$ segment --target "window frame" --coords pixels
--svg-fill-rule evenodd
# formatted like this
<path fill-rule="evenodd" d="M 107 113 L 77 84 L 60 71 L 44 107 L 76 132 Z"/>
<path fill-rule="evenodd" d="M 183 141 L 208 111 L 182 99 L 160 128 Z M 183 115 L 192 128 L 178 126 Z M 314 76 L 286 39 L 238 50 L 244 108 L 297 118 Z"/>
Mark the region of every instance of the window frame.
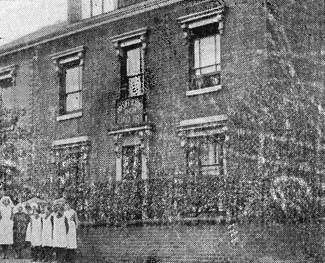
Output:
<path fill-rule="evenodd" d="M 62 66 L 62 71 L 60 81 L 60 115 L 65 115 L 70 114 L 81 111 L 82 109 L 82 69 L 79 64 L 66 64 Z M 78 71 L 78 89 L 76 90 L 71 91 L 67 92 L 67 70 L 71 69 L 75 67 Z M 67 110 L 68 106 L 68 97 L 74 94 L 79 94 L 79 104 L 78 109 L 72 110 Z"/>
<path fill-rule="evenodd" d="M 219 115 L 208 116 L 191 119 L 187 119 L 180 121 L 180 124 L 177 128 L 177 134 L 180 139 L 180 145 L 184 152 L 184 164 L 187 171 L 189 174 L 191 167 L 192 171 L 191 174 L 198 175 L 196 174 L 201 174 L 201 169 L 198 156 L 197 151 L 193 151 L 198 146 L 201 139 L 209 140 L 210 137 L 216 142 L 221 142 L 221 152 L 219 156 L 221 156 L 221 160 L 220 164 L 222 173 L 216 176 L 227 176 L 227 166 L 226 143 L 228 139 L 227 130 L 229 129 L 227 128 L 228 116 L 225 114 L 221 114 Z M 192 164 L 188 165 L 189 161 L 189 155 L 190 153 L 194 155 L 195 158 L 191 158 Z"/>
<path fill-rule="evenodd" d="M 82 0 L 81 7 L 82 8 L 81 15 L 82 19 L 85 19 L 94 17 L 113 11 L 119 8 L 119 0 L 112 0 L 113 4 L 112 2 L 113 6 L 111 8 L 107 8 L 111 6 L 112 5 L 108 5 L 109 0 L 97 0 L 101 3 L 100 12 L 95 14 L 94 11 L 94 7 L 95 1 L 93 0 Z M 87 14 L 85 10 L 84 12 L 84 7 L 86 7 L 87 5 Z"/>
<path fill-rule="evenodd" d="M 217 31 L 213 33 L 212 32 L 208 33 L 201 33 L 206 31 L 201 30 L 203 31 L 196 34 L 193 34 L 190 45 L 189 45 L 191 57 L 189 72 L 189 78 L 190 83 L 189 87 L 189 91 L 205 90 L 212 89 L 218 89 L 221 85 L 221 37 L 219 32 Z M 214 41 L 214 63 L 204 66 L 202 64 L 202 49 L 201 40 L 208 37 L 212 37 Z M 208 86 L 204 86 L 201 88 L 194 88 L 192 87 L 198 84 L 195 82 L 205 78 L 205 77 L 214 76 L 218 74 L 218 83 L 214 85 Z M 215 67 L 215 70 L 213 72 L 197 74 L 197 70 L 201 70 L 209 67 Z M 198 50 L 199 54 L 196 53 L 195 42 L 199 40 L 199 48 Z M 196 57 L 200 58 L 199 59 L 199 64 L 197 67 L 195 64 Z M 195 30 L 199 32 L 199 29 Z"/>
<path fill-rule="evenodd" d="M 121 61 L 121 97 L 125 98 L 138 97 L 136 96 L 131 96 L 130 93 L 130 79 L 133 78 L 140 77 L 140 81 L 141 89 L 143 90 L 142 94 L 138 95 L 139 96 L 145 95 L 144 94 L 144 61 L 143 52 L 140 42 L 139 44 L 135 44 L 123 47 L 122 46 L 123 54 Z M 127 55 L 130 50 L 139 50 L 140 54 L 139 57 L 140 61 L 138 62 L 140 67 L 139 69 L 139 73 L 134 75 L 129 75 L 128 72 L 128 57 Z"/>
<path fill-rule="evenodd" d="M 0 69 L 0 92 L 1 108 L 3 105 L 5 109 L 10 110 L 11 110 L 15 107 L 13 99 L 13 88 L 15 87 L 16 81 L 16 74 L 17 66 L 15 65 L 12 65 L 1 68 Z M 10 103 L 9 107 L 6 107 L 5 103 L 3 102 L 2 95 L 3 97 L 3 92 L 5 89 L 9 89 L 10 97 Z M 2 86 L 1 83 L 4 82 L 6 83 L 5 87 Z"/>
<path fill-rule="evenodd" d="M 224 151 L 225 151 L 224 145 L 225 139 L 224 134 L 215 134 L 213 135 L 203 135 L 197 136 L 190 138 L 190 145 L 186 151 L 186 168 L 189 173 L 197 173 L 201 176 L 209 175 L 213 175 L 219 177 L 224 175 L 224 161 L 225 155 Z M 204 157 L 202 154 L 202 147 L 204 144 L 208 146 L 212 145 L 213 149 L 213 153 L 218 156 L 213 157 L 215 159 L 213 164 L 203 164 L 202 159 Z M 191 168 L 189 164 L 189 155 L 192 150 L 194 155 L 195 160 L 193 160 L 197 167 Z M 216 152 L 218 146 L 219 153 Z M 208 151 L 208 156 L 210 153 Z M 211 144 L 208 142 L 212 142 Z M 210 158 L 210 156 L 207 157 Z"/>
<path fill-rule="evenodd" d="M 59 104 L 58 115 L 56 118 L 57 121 L 61 121 L 70 119 L 75 118 L 82 117 L 83 105 L 83 74 L 84 66 L 85 46 L 80 46 L 78 47 L 59 52 L 51 55 L 51 57 L 55 66 L 55 70 L 57 74 L 59 90 L 58 102 Z M 70 92 L 66 93 L 66 71 L 70 68 L 78 68 L 79 74 L 78 80 L 78 84 L 79 89 L 75 91 Z M 67 111 L 67 96 L 75 93 L 79 93 L 79 108 L 71 111 Z"/>
<path fill-rule="evenodd" d="M 122 166 L 122 170 L 121 177 L 122 175 L 122 180 L 130 181 L 131 180 L 140 180 L 142 175 L 142 157 L 141 144 L 137 144 L 122 145 L 121 148 L 121 156 Z M 139 169 L 139 173 L 135 175 L 137 177 L 130 178 L 130 176 L 129 174 L 125 174 L 124 165 L 125 160 L 128 158 L 125 154 L 125 150 L 132 148 L 133 148 L 133 159 L 137 158 L 140 163 L 138 169 Z"/>
<path fill-rule="evenodd" d="M 131 98 L 128 96 L 129 88 L 128 82 L 126 83 L 129 79 L 127 75 L 127 52 L 130 50 L 140 48 L 140 67 L 141 85 L 143 90 L 143 94 L 138 96 L 145 96 L 145 65 L 146 67 L 145 59 L 146 55 L 145 53 L 147 45 L 147 34 L 148 28 L 144 27 L 136 30 L 127 32 L 113 37 L 109 40 L 111 40 L 116 51 L 116 54 L 120 61 L 120 98 L 122 99 Z M 135 95 L 131 97 L 136 97 Z"/>
<path fill-rule="evenodd" d="M 217 91 L 222 89 L 221 80 L 222 82 L 221 71 L 221 49 L 222 51 L 221 42 L 221 37 L 223 33 L 224 29 L 223 17 L 225 6 L 224 8 L 224 4 L 219 4 L 217 7 L 180 17 L 177 19 L 180 24 L 184 34 L 184 38 L 188 46 L 189 58 L 189 68 L 188 75 L 189 73 L 188 81 L 189 85 L 185 95 L 189 96 L 198 95 Z M 216 72 L 211 75 L 218 75 L 218 84 L 197 89 L 192 89 L 193 83 L 194 55 L 194 43 L 195 35 L 199 35 L 204 34 L 205 31 L 207 31 L 207 35 L 212 35 L 212 33 L 216 35 L 220 35 L 219 51 L 218 58 L 220 58 L 219 71 L 216 65 Z M 215 32 L 211 31 L 211 30 L 215 24 Z M 209 74 L 201 75 L 202 76 L 209 76 Z M 209 80 L 213 82 L 213 79 Z M 207 81 L 203 79 L 202 81 Z"/>
<path fill-rule="evenodd" d="M 89 157 L 91 149 L 91 144 L 88 136 L 82 136 L 78 137 L 74 137 L 65 139 L 60 139 L 52 142 L 50 154 L 51 158 L 51 164 L 56 168 L 50 177 L 51 183 L 56 183 L 61 190 L 64 189 L 59 187 L 63 186 L 70 178 L 71 174 L 67 174 L 67 170 L 71 169 L 75 175 L 72 182 L 75 186 L 79 183 L 85 183 L 89 178 Z M 70 161 L 67 160 L 74 160 Z"/>

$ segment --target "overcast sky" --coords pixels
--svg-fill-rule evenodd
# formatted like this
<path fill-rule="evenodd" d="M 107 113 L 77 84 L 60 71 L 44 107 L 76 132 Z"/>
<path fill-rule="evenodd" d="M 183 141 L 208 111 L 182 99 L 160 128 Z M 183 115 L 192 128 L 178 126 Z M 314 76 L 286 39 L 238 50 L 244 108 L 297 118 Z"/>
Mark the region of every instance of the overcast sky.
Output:
<path fill-rule="evenodd" d="M 67 0 L 0 0 L 0 37 L 2 38 L 0 41 L 0 45 L 6 43 L 34 31 L 43 26 L 66 20 Z"/>

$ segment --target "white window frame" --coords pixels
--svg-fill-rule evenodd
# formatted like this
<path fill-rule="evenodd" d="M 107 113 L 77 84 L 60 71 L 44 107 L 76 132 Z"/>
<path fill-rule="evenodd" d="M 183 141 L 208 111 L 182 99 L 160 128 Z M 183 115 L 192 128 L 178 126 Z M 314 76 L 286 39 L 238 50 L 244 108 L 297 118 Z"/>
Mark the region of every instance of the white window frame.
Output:
<path fill-rule="evenodd" d="M 9 108 L 13 108 L 14 107 L 13 102 L 13 89 L 15 85 L 16 79 L 16 74 L 17 66 L 15 65 L 10 65 L 5 67 L 0 68 L 0 97 L 2 97 L 3 88 L 4 89 L 11 89 L 10 92 L 11 94 L 10 103 L 12 107 Z M 7 81 L 11 83 L 11 86 L 9 87 L 1 87 L 1 81 Z M 2 98 L 1 99 L 2 101 Z"/>
<path fill-rule="evenodd" d="M 215 34 L 220 36 L 220 40 L 224 29 L 223 17 L 224 9 L 224 5 L 220 5 L 215 8 L 210 9 L 188 15 L 178 18 L 178 22 L 180 23 L 184 33 L 184 37 L 187 41 L 187 43 L 193 42 L 192 49 L 191 51 L 193 55 L 193 61 L 192 66 L 191 64 L 189 68 L 190 73 L 189 84 L 192 85 L 192 72 L 194 68 L 194 40 L 191 36 L 193 31 L 194 30 L 200 27 L 208 26 L 212 24 L 219 24 Z M 222 89 L 221 80 L 221 75 L 220 78 L 220 85 L 211 86 L 199 89 L 191 89 L 190 86 L 186 92 L 186 96 L 191 96 L 209 93 L 218 91 L 218 90 Z M 219 46 L 219 52 L 218 56 L 221 63 L 221 40 Z M 221 65 L 220 62 L 216 72 L 221 72 Z"/>
<path fill-rule="evenodd" d="M 186 154 L 186 165 L 187 169 L 191 169 L 189 166 L 189 160 L 191 152 L 195 155 L 194 157 L 197 164 L 197 171 L 201 175 L 208 175 L 223 176 L 224 172 L 224 136 L 221 132 L 221 134 L 217 134 L 200 136 L 194 136 L 187 139 L 190 140 L 190 144 L 193 144 L 192 147 L 188 147 Z M 212 152 L 217 155 L 213 157 L 213 162 L 212 160 L 207 164 L 201 162 L 203 156 L 202 151 L 202 147 L 204 143 L 210 148 L 208 151 L 212 150 Z M 218 145 L 221 148 L 217 149 Z M 208 154 L 210 160 L 210 154 Z M 218 174 L 215 173 L 218 172 Z"/>
<path fill-rule="evenodd" d="M 141 153 L 141 167 L 142 169 L 141 174 L 141 178 L 144 180 L 148 179 L 149 173 L 148 167 L 149 151 L 149 139 L 152 135 L 152 126 L 148 125 L 143 126 L 138 127 L 115 130 L 108 132 L 108 135 L 113 137 L 115 147 L 114 151 L 116 156 L 115 164 L 116 174 L 116 181 L 121 181 L 123 177 L 123 170 L 122 166 L 123 162 L 122 149 L 125 146 L 131 146 L 140 145 Z"/>
<path fill-rule="evenodd" d="M 64 109 L 61 113 L 61 109 L 59 109 L 59 113 L 56 119 L 57 121 L 61 121 L 76 118 L 82 117 L 83 104 L 82 100 L 83 88 L 83 70 L 84 62 L 85 46 L 81 46 L 60 52 L 51 55 L 57 74 L 58 74 L 59 90 L 60 95 L 59 96 L 59 107 L 62 107 L 61 104 L 64 103 Z M 70 63 L 75 63 L 74 67 L 79 67 L 79 88 L 78 92 L 80 93 L 80 108 L 74 111 L 66 111 L 66 102 L 67 104 L 66 97 L 67 93 L 64 89 L 66 88 L 62 86 L 64 81 L 65 83 L 64 75 L 67 68 Z M 64 102 L 62 102 L 63 99 L 61 93 L 64 93 Z"/>
<path fill-rule="evenodd" d="M 118 7 L 119 0 L 82 0 L 82 5 L 81 3 L 82 9 L 82 19 L 90 18 L 93 17 L 110 12 L 115 10 L 119 8 Z M 94 12 L 94 5 L 96 2 L 97 1 L 101 4 L 100 9 L 101 10 L 97 13 Z M 87 6 L 87 10 L 83 9 Z"/>
<path fill-rule="evenodd" d="M 133 49 L 131 47 L 140 48 L 140 68 L 142 77 L 141 78 L 141 84 L 144 92 L 145 92 L 144 81 L 145 83 L 145 78 L 144 74 L 145 70 L 145 54 L 147 43 L 146 45 L 148 28 L 144 27 L 136 30 L 127 32 L 119 35 L 113 36 L 110 40 L 112 41 L 113 45 L 116 50 L 116 55 L 121 59 L 121 92 L 123 88 L 122 85 L 126 85 L 122 81 L 124 79 L 128 79 L 127 70 L 126 71 L 127 63 L 127 59 L 126 54 L 128 50 Z M 125 70 L 122 69 L 122 63 L 124 63 Z"/>
<path fill-rule="evenodd" d="M 222 174 L 217 176 L 224 176 L 227 174 L 226 165 L 226 152 L 224 144 L 227 140 L 227 134 L 226 136 L 227 128 L 227 123 L 228 119 L 227 115 L 216 115 L 214 116 L 210 116 L 192 119 L 183 120 L 178 127 L 178 135 L 180 139 L 181 147 L 184 149 L 186 158 L 185 162 L 188 169 L 188 150 L 192 147 L 193 139 L 201 138 L 216 137 L 224 138 L 223 142 L 222 151 Z M 200 169 L 203 167 L 199 167 Z"/>

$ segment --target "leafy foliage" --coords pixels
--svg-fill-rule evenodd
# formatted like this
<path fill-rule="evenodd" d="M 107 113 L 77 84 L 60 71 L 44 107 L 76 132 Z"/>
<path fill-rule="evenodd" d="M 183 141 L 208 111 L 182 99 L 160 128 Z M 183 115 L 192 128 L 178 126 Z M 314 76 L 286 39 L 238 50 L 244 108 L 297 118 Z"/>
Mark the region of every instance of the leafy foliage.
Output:
<path fill-rule="evenodd" d="M 235 182 L 230 177 L 219 179 L 212 175 L 201 177 L 188 177 L 184 174 L 175 176 L 160 174 L 160 177 L 134 182 L 125 181 L 117 182 L 97 182 L 90 186 L 85 185 L 80 200 L 85 200 L 76 207 L 82 219 L 94 223 L 102 223 L 114 225 L 118 225 L 145 219 L 169 222 L 179 218 L 213 218 L 223 215 L 229 220 L 241 221 L 286 222 L 308 221 L 318 219 L 320 210 L 319 199 L 315 198 L 310 192 L 302 190 L 310 188 L 303 183 L 299 192 L 292 190 L 297 188 L 296 180 L 290 179 L 282 183 L 285 191 L 285 197 L 281 198 L 281 194 L 274 198 L 274 192 L 270 191 L 271 187 L 268 181 L 261 184 L 255 181 L 246 184 Z M 283 201 L 286 205 L 285 209 L 281 205 Z M 138 184 L 135 192 L 134 184 Z M 68 198 L 72 197 L 67 193 Z"/>
<path fill-rule="evenodd" d="M 30 197 L 32 194 L 32 190 L 25 184 L 29 182 L 23 181 L 22 170 L 26 170 L 26 164 L 31 158 L 32 143 L 30 139 L 31 131 L 26 125 L 22 123 L 22 119 L 25 118 L 26 114 L 25 110 L 18 108 L 11 109 L 5 108 L 0 102 L 0 171 L 1 191 L 4 191 L 11 196 L 16 201 L 21 199 Z"/>

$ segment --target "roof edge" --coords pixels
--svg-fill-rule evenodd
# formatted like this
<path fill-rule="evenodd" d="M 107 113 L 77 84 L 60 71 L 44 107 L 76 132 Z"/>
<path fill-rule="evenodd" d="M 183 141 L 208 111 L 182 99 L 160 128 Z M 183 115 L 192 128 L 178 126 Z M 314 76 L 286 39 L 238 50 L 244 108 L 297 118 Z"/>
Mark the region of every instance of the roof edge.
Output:
<path fill-rule="evenodd" d="M 187 0 L 148 0 L 143 2 L 142 2 L 119 9 L 117 9 L 108 13 L 94 17 L 86 19 L 84 19 L 79 22 L 68 25 L 64 28 L 58 29 L 58 31 L 44 36 L 38 37 L 24 44 L 19 44 L 3 49 L 0 53 L 0 58 L 21 51 L 40 45 L 62 38 L 82 32 L 115 21 L 129 17 L 166 6 Z M 86 24 L 89 23 L 89 25 Z"/>

